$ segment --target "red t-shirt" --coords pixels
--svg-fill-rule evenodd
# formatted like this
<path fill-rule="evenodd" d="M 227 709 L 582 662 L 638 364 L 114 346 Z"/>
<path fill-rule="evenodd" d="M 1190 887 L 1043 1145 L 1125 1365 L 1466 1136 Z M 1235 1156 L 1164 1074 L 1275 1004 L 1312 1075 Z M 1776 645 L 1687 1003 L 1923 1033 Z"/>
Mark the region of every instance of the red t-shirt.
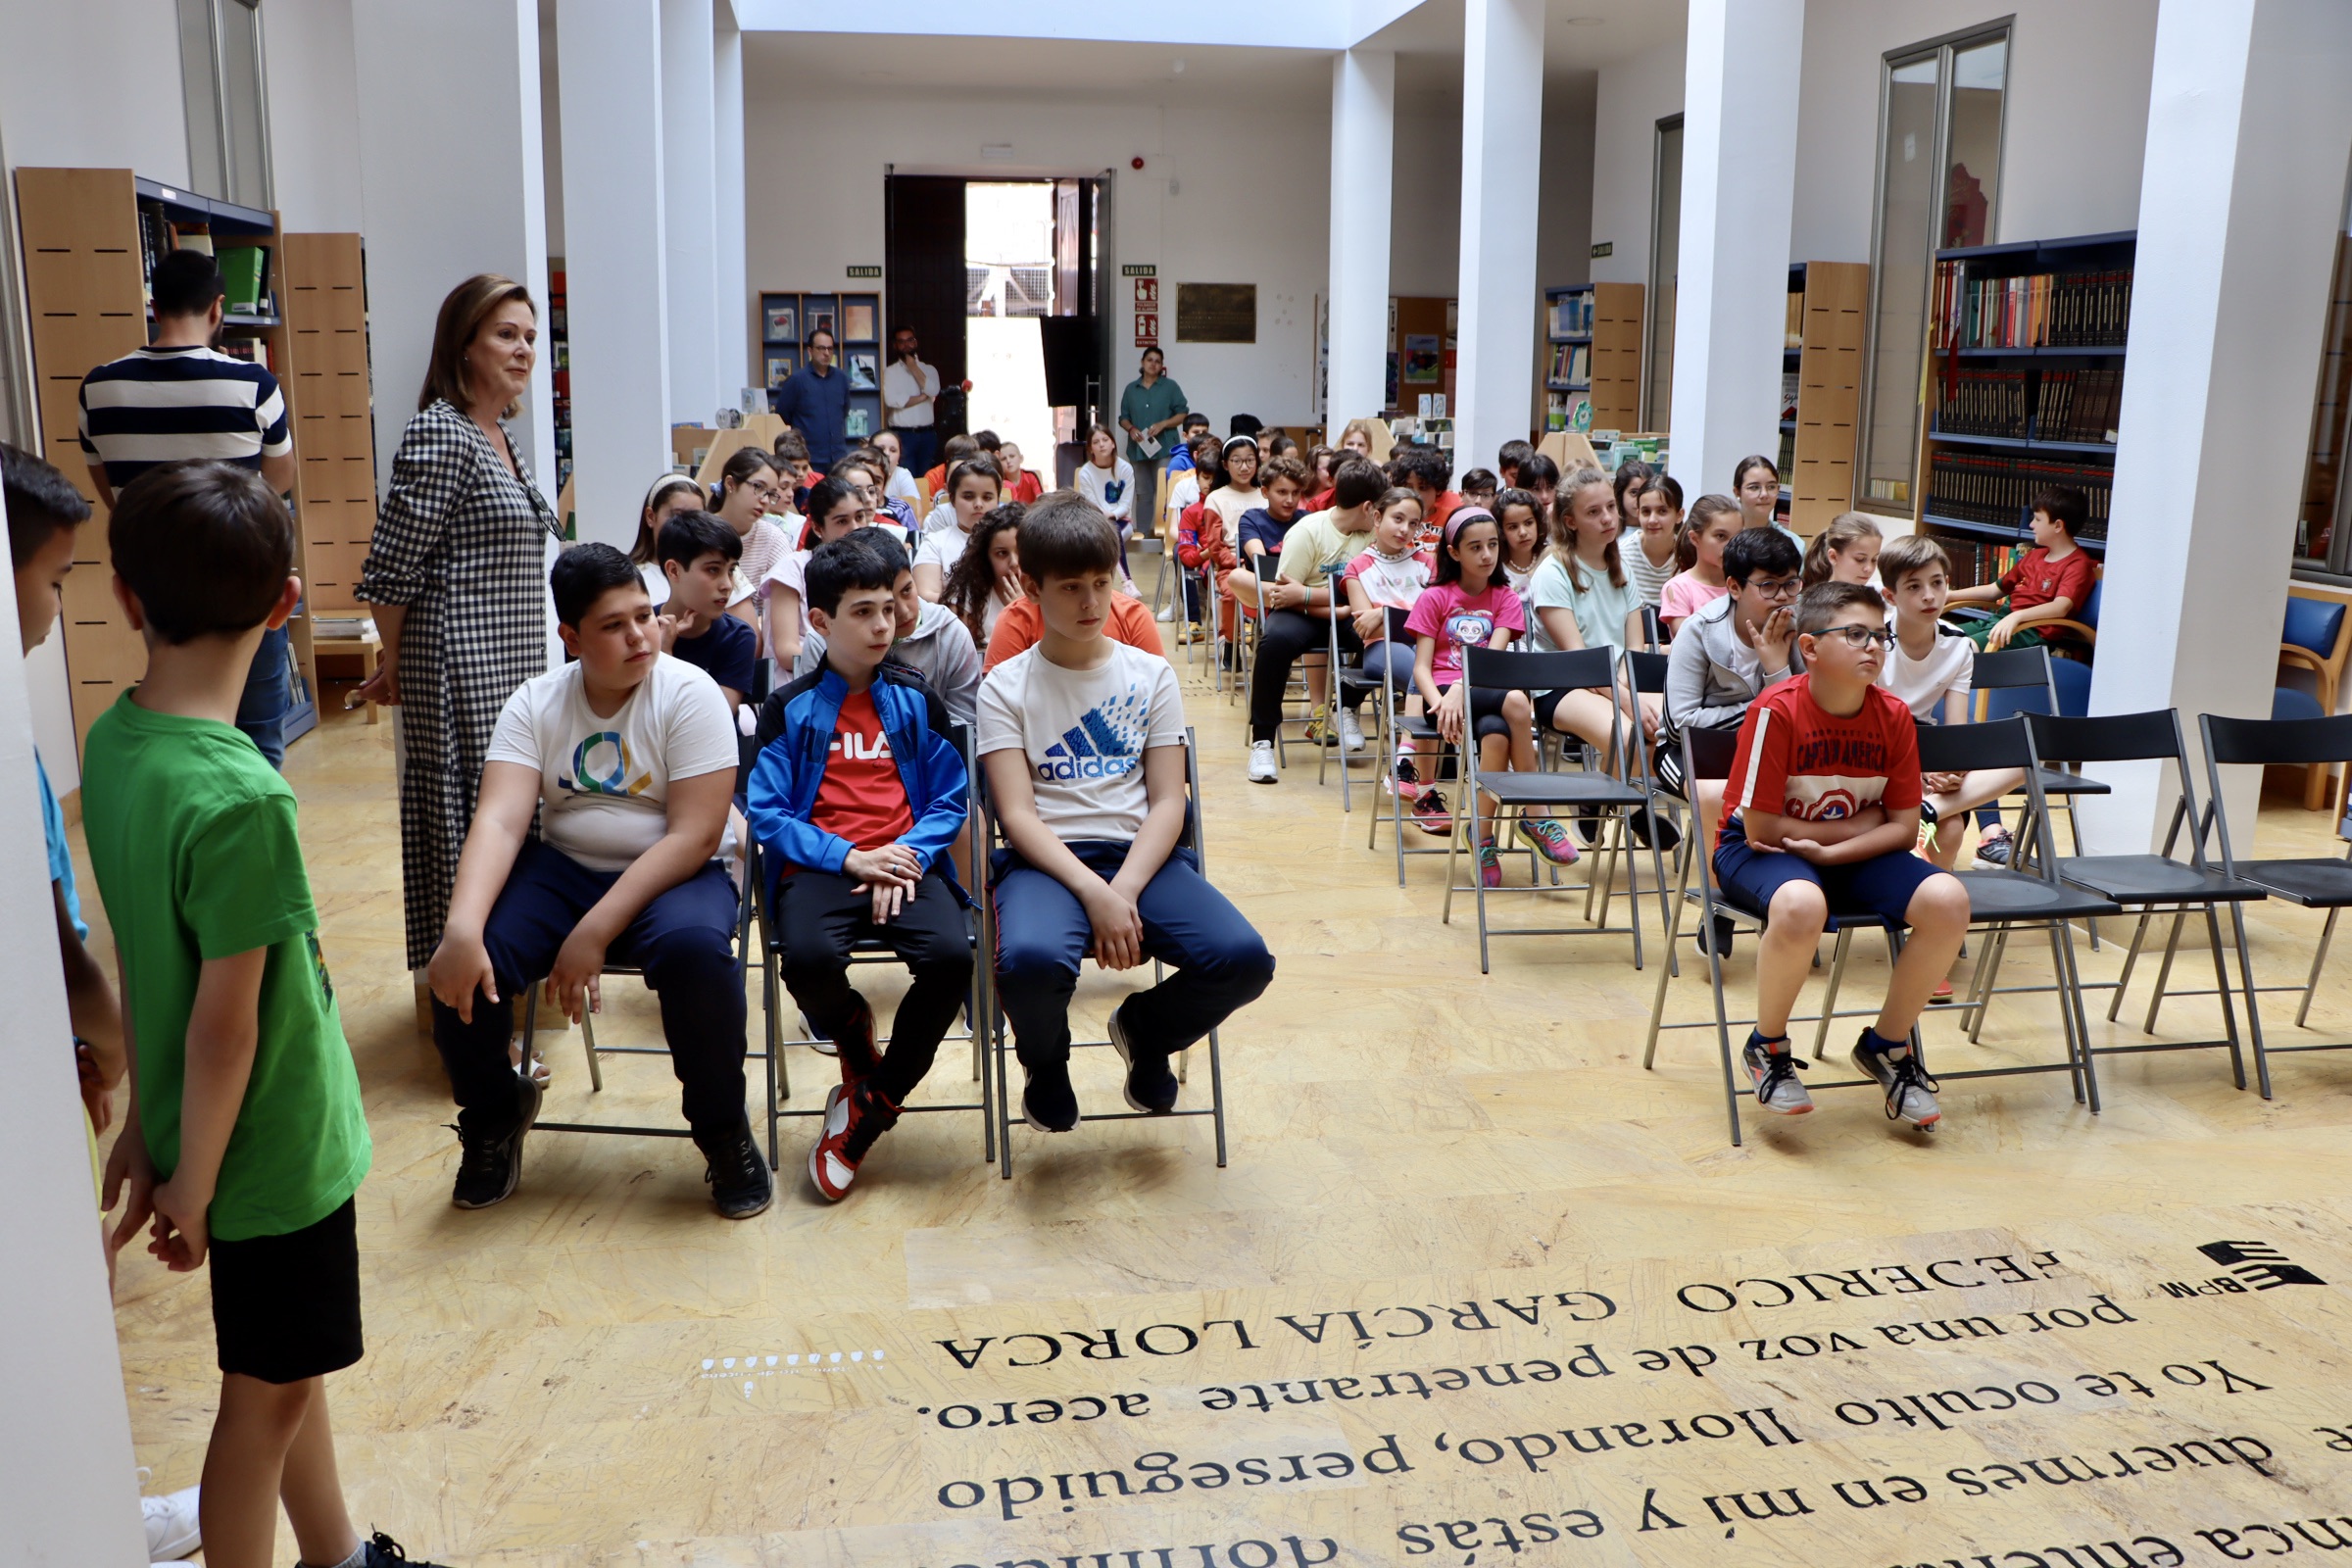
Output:
<path fill-rule="evenodd" d="M 2062 597 L 2070 600 L 2070 615 L 2079 619 L 2096 576 L 2088 553 L 2079 548 L 2061 560 L 2052 561 L 2044 548 L 2035 547 L 1997 580 L 2008 598 L 2011 612 L 2033 609 Z"/>
<path fill-rule="evenodd" d="M 813 825 L 850 841 L 858 850 L 874 850 L 896 842 L 912 829 L 912 819 L 906 792 L 869 690 L 850 694 L 842 705 L 811 815 Z"/>
<path fill-rule="evenodd" d="M 1008 503 L 1016 502 L 1024 505 L 1033 504 L 1041 498 L 1044 492 L 1041 477 L 1034 471 L 1023 468 L 1017 477 L 1004 485 L 1001 501 Z"/>
<path fill-rule="evenodd" d="M 1884 686 L 1866 687 L 1862 707 L 1851 716 L 1839 717 L 1819 707 L 1810 693 L 1811 675 L 1800 675 L 1772 686 L 1752 705 L 1742 722 L 1725 794 L 1726 815 L 1752 806 L 1804 822 L 1848 819 L 1871 804 L 1891 811 L 1917 807 L 1923 798 L 1914 721 L 1907 704 Z"/>

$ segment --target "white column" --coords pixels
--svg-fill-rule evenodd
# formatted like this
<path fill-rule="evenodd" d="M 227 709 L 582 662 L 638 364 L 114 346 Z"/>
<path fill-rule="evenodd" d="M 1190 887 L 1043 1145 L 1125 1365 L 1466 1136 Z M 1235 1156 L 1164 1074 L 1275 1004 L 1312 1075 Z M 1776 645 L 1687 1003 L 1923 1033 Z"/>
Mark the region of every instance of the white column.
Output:
<path fill-rule="evenodd" d="M 1458 282 L 1458 353 L 1455 377 L 1456 470 L 1491 464 L 1502 443 L 1529 438 L 1533 421 L 1544 27 L 1544 0 L 1466 0 Z"/>
<path fill-rule="evenodd" d="M 2352 11 L 2337 0 L 2165 0 L 2158 18 L 2100 641 L 2090 710 L 2110 713 L 2178 708 L 2192 755 L 2199 712 L 2267 718 L 2276 678 L 2275 629 L 2281 623 L 2334 246 L 2352 142 L 2352 105 L 2339 86 L 2352 73 Z M 2100 768 L 2117 793 L 2088 804 L 2093 853 L 2138 852 L 2166 826 L 2170 785 L 2152 769 Z M 2249 843 L 2257 779 L 2241 768 L 2229 806 L 2238 844 Z"/>
<path fill-rule="evenodd" d="M 1686 50 L 1686 99 L 1669 469 L 1690 494 L 1729 490 L 1733 468 L 1742 455 L 1776 453 L 1794 186 L 1804 0 L 1690 0 Z"/>
<path fill-rule="evenodd" d="M 1326 421 L 1334 434 L 1350 418 L 1379 416 L 1385 405 L 1394 155 L 1395 54 L 1388 50 L 1352 49 L 1335 56 L 1332 94 L 1332 148 L 1330 168 L 1329 318 Z"/>
<path fill-rule="evenodd" d="M 416 406 L 440 303 L 450 290 L 475 272 L 501 273 L 525 285 L 544 306 L 548 275 L 537 8 L 533 0 L 352 0 L 378 474 L 388 480 L 392 455 Z M 551 503 L 555 500 L 552 368 L 543 354 L 516 432 Z M 465 112 L 421 112 L 418 83 L 430 83 L 433 103 L 465 106 Z"/>
<path fill-rule="evenodd" d="M 627 547 L 634 538 L 639 501 L 654 478 L 672 466 L 666 217 L 664 206 L 661 0 L 560 0 L 558 43 L 575 502 L 578 537 Z"/>
<path fill-rule="evenodd" d="M 732 0 L 721 0 L 718 9 L 713 63 L 716 248 L 714 327 L 716 346 L 716 370 L 722 390 L 735 397 L 743 386 L 764 384 L 752 365 L 752 308 L 747 277 L 744 95 L 742 41 Z"/>
<path fill-rule="evenodd" d="M 0 986 L 9 998 L 9 1046 L 0 1052 L 0 1192 L 8 1193 L 8 1265 L 0 1274 L 0 1563 L 145 1563 L 132 1443 L 85 1141 L 45 858 L 32 847 L 42 842 L 24 662 L 14 642 L 0 648 L 0 837 L 20 848 L 0 859 Z M 0 584 L 0 624 L 16 624 L 14 577 Z M 82 883 L 84 904 L 95 906 L 98 889 Z"/>
<path fill-rule="evenodd" d="M 710 423 L 721 403 L 733 404 L 739 387 L 724 385 L 717 369 L 717 248 L 713 0 L 661 0 L 664 238 L 666 243 L 670 389 L 673 416 L 682 422 Z"/>

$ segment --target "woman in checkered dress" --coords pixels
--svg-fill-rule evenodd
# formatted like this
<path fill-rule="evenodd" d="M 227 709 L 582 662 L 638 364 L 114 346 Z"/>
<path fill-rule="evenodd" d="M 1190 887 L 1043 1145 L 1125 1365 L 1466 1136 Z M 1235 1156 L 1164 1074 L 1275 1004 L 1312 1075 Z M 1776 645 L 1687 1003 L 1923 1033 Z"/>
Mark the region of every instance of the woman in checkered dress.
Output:
<path fill-rule="evenodd" d="M 442 304 L 419 408 L 397 450 L 357 596 L 371 605 L 384 649 L 378 672 L 363 693 L 401 713 L 401 818 L 408 963 L 422 971 L 439 942 L 492 731 L 511 693 L 546 668 L 546 551 L 562 528 L 511 441 L 504 419 L 520 406 L 535 359 L 536 313 L 526 288 L 504 277 L 483 273 L 457 287 Z"/>

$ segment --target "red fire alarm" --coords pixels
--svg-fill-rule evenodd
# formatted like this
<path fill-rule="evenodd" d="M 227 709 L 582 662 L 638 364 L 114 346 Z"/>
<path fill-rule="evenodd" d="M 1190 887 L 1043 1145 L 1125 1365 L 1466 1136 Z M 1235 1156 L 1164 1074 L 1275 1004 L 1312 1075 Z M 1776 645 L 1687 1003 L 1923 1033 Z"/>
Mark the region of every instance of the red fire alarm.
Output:
<path fill-rule="evenodd" d="M 1131 159 L 1131 168 L 1136 171 L 1142 171 L 1145 167 L 1145 159 L 1139 155 Z"/>

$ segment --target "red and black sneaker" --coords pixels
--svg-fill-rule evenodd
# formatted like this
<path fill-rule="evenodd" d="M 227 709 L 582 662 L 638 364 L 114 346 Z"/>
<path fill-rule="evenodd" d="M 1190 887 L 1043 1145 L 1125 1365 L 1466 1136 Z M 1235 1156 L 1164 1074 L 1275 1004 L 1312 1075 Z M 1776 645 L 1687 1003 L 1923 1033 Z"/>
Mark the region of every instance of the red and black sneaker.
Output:
<path fill-rule="evenodd" d="M 870 1006 L 862 996 L 857 996 L 849 1026 L 834 1040 L 844 1086 L 853 1087 L 859 1081 L 872 1075 L 880 1063 L 873 1017 Z"/>
<path fill-rule="evenodd" d="M 837 1088 L 829 1092 L 821 1135 L 811 1152 L 808 1166 L 813 1185 L 826 1200 L 837 1202 L 849 1192 L 861 1161 L 877 1138 L 896 1124 L 902 1109 L 867 1080 L 853 1087 Z"/>

